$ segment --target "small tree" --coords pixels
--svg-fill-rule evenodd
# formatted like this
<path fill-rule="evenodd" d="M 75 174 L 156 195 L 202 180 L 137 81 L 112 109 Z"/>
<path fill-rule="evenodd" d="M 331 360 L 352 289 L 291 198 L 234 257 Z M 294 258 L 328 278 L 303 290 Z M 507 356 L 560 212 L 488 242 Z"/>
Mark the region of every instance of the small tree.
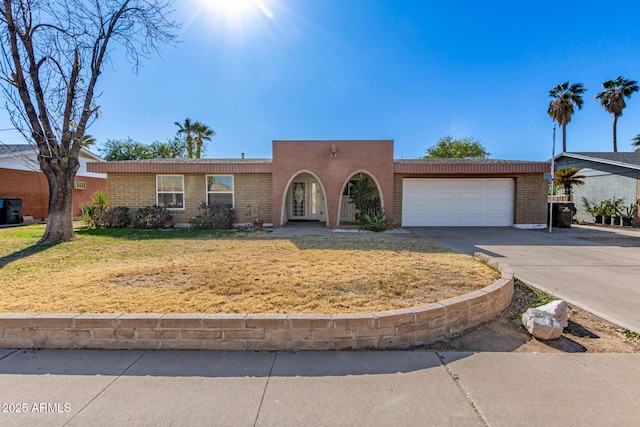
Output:
<path fill-rule="evenodd" d="M 423 158 L 479 158 L 487 158 L 491 155 L 486 150 L 479 140 L 469 137 L 459 139 L 455 139 L 449 135 L 444 137 L 440 138 L 436 144 L 426 150 L 426 154 Z"/>
<path fill-rule="evenodd" d="M 567 198 L 572 201 L 572 187 L 575 186 L 584 185 L 583 179 L 587 178 L 583 175 L 576 175 L 581 169 L 577 167 L 573 167 L 571 168 L 564 168 L 559 170 L 555 172 L 554 183 L 555 185 L 564 189 L 564 194 L 569 197 Z"/>
<path fill-rule="evenodd" d="M 108 139 L 103 148 L 99 150 L 104 160 L 111 161 L 138 160 L 147 159 L 151 157 L 151 151 L 149 146 L 143 144 L 133 140 L 129 137 L 121 140 L 119 139 Z"/>
<path fill-rule="evenodd" d="M 368 177 L 356 181 L 351 189 L 351 193 L 350 197 L 354 204 L 356 209 L 356 219 L 359 223 L 361 229 L 373 231 L 382 231 L 387 228 L 388 222 L 384 210 L 381 205 L 381 201 L 376 188 Z"/>
<path fill-rule="evenodd" d="M 186 146 L 184 142 L 179 139 L 180 138 L 174 137 L 176 138 L 169 138 L 164 142 L 157 141 L 153 143 L 150 147 L 150 153 L 153 158 L 186 158 Z"/>

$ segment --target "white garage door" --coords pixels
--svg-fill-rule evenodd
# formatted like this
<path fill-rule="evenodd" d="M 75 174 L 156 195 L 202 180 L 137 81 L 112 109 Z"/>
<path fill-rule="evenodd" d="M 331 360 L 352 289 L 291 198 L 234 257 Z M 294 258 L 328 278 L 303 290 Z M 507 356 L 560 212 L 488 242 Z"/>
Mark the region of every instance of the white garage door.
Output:
<path fill-rule="evenodd" d="M 449 179 L 405 178 L 403 181 L 402 226 L 511 226 L 513 222 L 513 200 L 514 194 L 513 179 L 507 178 L 465 179 Z"/>

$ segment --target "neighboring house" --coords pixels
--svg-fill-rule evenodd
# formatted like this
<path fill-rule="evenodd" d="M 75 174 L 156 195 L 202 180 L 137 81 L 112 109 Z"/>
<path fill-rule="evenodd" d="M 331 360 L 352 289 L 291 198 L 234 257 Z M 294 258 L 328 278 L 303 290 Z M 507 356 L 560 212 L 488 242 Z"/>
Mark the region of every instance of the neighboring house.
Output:
<path fill-rule="evenodd" d="M 45 219 L 48 215 L 49 186 L 45 175 L 41 172 L 34 149 L 28 144 L 22 144 L 8 145 L 0 144 L 0 199 L 11 198 L 22 199 L 21 216 L 33 216 L 37 220 Z M 92 194 L 96 191 L 107 191 L 106 174 L 100 173 L 88 172 L 86 166 L 88 162 L 102 162 L 101 158 L 85 149 L 80 152 L 80 168 L 76 174 L 73 198 L 73 214 L 76 218 L 81 215 L 81 204 L 90 201 Z"/>
<path fill-rule="evenodd" d="M 273 159 L 170 159 L 90 163 L 87 170 L 97 173 L 107 173 L 110 206 L 126 206 L 133 210 L 150 205 L 158 204 L 169 209 L 177 224 L 185 224 L 198 213 L 198 207 L 203 201 L 226 203 L 235 208 L 237 224 L 244 222 L 246 206 L 260 201 L 261 219 L 277 228 L 290 221 L 319 221 L 331 229 L 355 224 L 355 210 L 349 196 L 353 182 L 367 176 L 375 185 L 388 219 L 396 226 L 511 226 L 531 228 L 545 227 L 548 183 L 543 176 L 550 163 L 495 160 L 441 160 L 393 160 L 393 140 L 337 140 L 333 141 L 273 141 Z"/>
<path fill-rule="evenodd" d="M 576 186 L 572 188 L 573 201 L 577 210 L 576 219 L 593 223 L 594 217 L 587 213 L 582 200 L 584 196 L 592 206 L 604 200 L 615 198 L 624 199 L 624 206 L 638 202 L 640 198 L 640 152 L 565 152 L 556 157 L 557 169 L 576 167 L 581 169 L 579 174 L 585 176 L 584 185 Z"/>

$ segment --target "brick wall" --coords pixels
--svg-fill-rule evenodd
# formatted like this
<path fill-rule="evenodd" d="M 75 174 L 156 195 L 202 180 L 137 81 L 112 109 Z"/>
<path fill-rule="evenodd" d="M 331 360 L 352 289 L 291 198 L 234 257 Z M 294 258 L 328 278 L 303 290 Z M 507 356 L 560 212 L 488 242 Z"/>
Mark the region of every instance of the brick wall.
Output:
<path fill-rule="evenodd" d="M 139 208 L 156 204 L 156 174 L 108 173 L 108 182 L 109 202 L 110 206 L 124 206 L 129 207 L 132 214 Z M 245 209 L 248 204 L 260 200 L 260 212 L 264 221 L 268 223 L 272 222 L 271 181 L 271 174 L 234 174 L 234 185 L 235 219 L 236 223 L 245 221 Z M 183 224 L 189 223 L 189 219 L 199 214 L 199 207 L 206 198 L 206 174 L 184 174 L 184 210 L 170 210 L 174 223 Z"/>
<path fill-rule="evenodd" d="M 86 182 L 86 189 L 73 189 L 73 216 L 78 218 L 81 214 L 81 206 L 86 203 L 90 203 L 93 195 L 96 191 L 107 192 L 107 179 L 81 176 L 76 176 L 75 181 L 81 181 Z"/>
<path fill-rule="evenodd" d="M 195 349 L 228 350 L 314 350 L 406 347 L 439 341 L 491 320 L 509 306 L 513 293 L 514 276 L 511 267 L 484 254 L 476 253 L 477 258 L 499 269 L 503 275 L 494 284 L 466 295 L 414 308 L 373 313 L 329 315 L 317 314 L 78 314 L 0 314 L 0 348 L 79 348 L 102 349 Z"/>
<path fill-rule="evenodd" d="M 235 208 L 236 222 L 246 222 L 245 213 L 247 205 L 259 202 L 259 212 L 262 220 L 266 223 L 273 223 L 272 186 L 271 174 L 238 174 L 234 176 L 235 196 Z"/>
<path fill-rule="evenodd" d="M 546 224 L 547 216 L 547 199 L 549 184 L 542 174 L 529 174 L 525 175 L 518 175 L 515 180 L 514 215 L 514 224 Z"/>
<path fill-rule="evenodd" d="M 394 176 L 393 191 L 393 204 L 394 208 L 393 217 L 393 223 L 395 227 L 399 227 L 402 222 L 402 208 L 403 186 L 403 176 L 397 174 Z"/>
<path fill-rule="evenodd" d="M 46 178 L 43 173 L 8 169 L 0 169 L 0 198 L 17 198 L 22 199 L 22 207 L 21 212 L 22 216 L 32 216 L 37 219 L 42 219 L 48 217 L 48 183 Z"/>
<path fill-rule="evenodd" d="M 45 219 L 48 215 L 49 188 L 46 176 L 40 172 L 9 169 L 0 169 L 0 198 L 17 198 L 22 199 L 22 207 L 21 212 L 22 216 L 32 216 L 38 220 Z M 107 191 L 107 184 L 106 179 L 78 176 L 75 181 L 83 181 L 87 183 L 87 188 L 83 190 L 73 190 L 73 216 L 78 218 L 81 214 L 81 204 L 91 201 L 91 196 L 97 191 Z"/>

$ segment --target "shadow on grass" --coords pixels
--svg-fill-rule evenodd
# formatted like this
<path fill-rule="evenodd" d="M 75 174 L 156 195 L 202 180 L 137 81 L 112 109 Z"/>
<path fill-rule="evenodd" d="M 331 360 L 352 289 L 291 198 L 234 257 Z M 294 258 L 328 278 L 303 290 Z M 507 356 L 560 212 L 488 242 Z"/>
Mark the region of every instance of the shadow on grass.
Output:
<path fill-rule="evenodd" d="M 374 250 L 407 251 L 425 253 L 455 253 L 454 251 L 431 240 L 422 237 L 373 234 L 340 234 L 318 235 L 275 235 L 270 232 L 255 232 L 240 230 L 204 230 L 182 229 L 147 230 L 124 228 L 126 229 L 90 229 L 76 230 L 76 234 L 80 236 L 96 236 L 116 239 L 137 240 L 163 240 L 178 239 L 211 240 L 264 241 L 272 240 L 277 241 L 287 240 L 301 250 L 358 250 L 363 251 Z"/>
<path fill-rule="evenodd" d="M 55 244 L 42 244 L 38 245 L 36 244 L 23 249 L 13 253 L 0 257 L 0 269 L 3 268 L 10 263 L 17 260 L 40 253 L 49 249 L 57 245 Z"/>

